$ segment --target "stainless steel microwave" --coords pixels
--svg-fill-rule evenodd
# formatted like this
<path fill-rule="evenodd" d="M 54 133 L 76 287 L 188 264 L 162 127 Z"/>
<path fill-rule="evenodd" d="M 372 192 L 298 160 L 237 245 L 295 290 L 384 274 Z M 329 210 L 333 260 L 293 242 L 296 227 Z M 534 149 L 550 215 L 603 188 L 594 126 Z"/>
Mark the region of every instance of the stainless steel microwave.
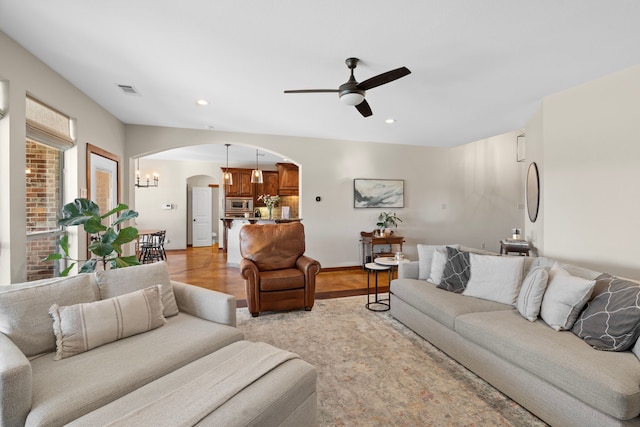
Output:
<path fill-rule="evenodd" d="M 245 212 L 253 213 L 253 199 L 249 197 L 226 197 L 226 212 L 229 213 L 247 213 Z"/>

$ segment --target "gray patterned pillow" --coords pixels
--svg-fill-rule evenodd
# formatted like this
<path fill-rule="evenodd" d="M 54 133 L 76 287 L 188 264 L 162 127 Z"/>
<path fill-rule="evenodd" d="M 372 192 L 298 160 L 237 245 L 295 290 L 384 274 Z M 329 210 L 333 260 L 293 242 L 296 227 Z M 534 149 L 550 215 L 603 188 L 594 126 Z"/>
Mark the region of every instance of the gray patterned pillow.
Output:
<path fill-rule="evenodd" d="M 600 275 L 596 280 L 595 296 L 586 306 L 576 321 L 571 331 L 597 350 L 614 351 L 624 351 L 633 347 L 640 334 L 640 285 L 605 274 Z"/>
<path fill-rule="evenodd" d="M 444 267 L 443 276 L 437 287 L 451 292 L 462 293 L 465 289 L 470 277 L 471 270 L 469 253 L 451 247 L 447 247 L 447 260 Z"/>

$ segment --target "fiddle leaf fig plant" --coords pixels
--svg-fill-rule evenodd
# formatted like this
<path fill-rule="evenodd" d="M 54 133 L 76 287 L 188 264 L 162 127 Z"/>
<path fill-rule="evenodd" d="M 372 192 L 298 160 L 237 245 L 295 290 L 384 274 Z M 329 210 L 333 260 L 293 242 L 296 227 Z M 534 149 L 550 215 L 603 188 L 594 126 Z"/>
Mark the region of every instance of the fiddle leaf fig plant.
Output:
<path fill-rule="evenodd" d="M 99 262 L 104 269 L 111 268 L 122 268 L 139 264 L 136 255 L 122 257 L 122 246 L 138 238 L 138 231 L 135 227 L 129 226 L 121 228 L 121 224 L 138 216 L 138 212 L 128 209 L 127 205 L 121 203 L 115 208 L 100 216 L 98 205 L 92 201 L 81 197 L 63 207 L 62 216 L 58 221 L 59 225 L 65 227 L 82 225 L 85 231 L 90 237 L 90 243 L 88 250 L 95 256 L 87 260 L 80 260 L 72 259 L 69 255 L 69 244 L 67 235 L 60 238 L 59 245 L 62 252 L 50 254 L 44 261 L 57 261 L 63 259 L 73 261 L 70 265 L 61 272 L 61 276 L 67 276 L 73 267 L 79 262 L 83 263 L 80 269 L 80 273 L 87 273 L 94 272 Z M 115 214 L 119 214 L 112 223 L 102 223 Z"/>

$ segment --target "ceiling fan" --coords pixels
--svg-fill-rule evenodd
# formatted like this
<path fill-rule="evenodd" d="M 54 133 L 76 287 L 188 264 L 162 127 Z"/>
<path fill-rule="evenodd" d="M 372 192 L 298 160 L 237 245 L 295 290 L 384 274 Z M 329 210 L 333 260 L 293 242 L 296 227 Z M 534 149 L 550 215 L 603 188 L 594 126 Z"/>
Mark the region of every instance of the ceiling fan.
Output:
<path fill-rule="evenodd" d="M 354 106 L 364 117 L 368 117 L 372 115 L 372 111 L 368 103 L 365 99 L 365 94 L 367 90 L 386 84 L 412 73 L 407 67 L 402 67 L 377 75 L 359 83 L 354 79 L 354 70 L 357 66 L 359 58 L 348 58 L 345 62 L 351 73 L 349 80 L 345 83 L 339 86 L 338 89 L 313 89 L 291 90 L 285 90 L 284 93 L 322 93 L 331 92 L 338 93 L 341 101 L 347 105 Z"/>

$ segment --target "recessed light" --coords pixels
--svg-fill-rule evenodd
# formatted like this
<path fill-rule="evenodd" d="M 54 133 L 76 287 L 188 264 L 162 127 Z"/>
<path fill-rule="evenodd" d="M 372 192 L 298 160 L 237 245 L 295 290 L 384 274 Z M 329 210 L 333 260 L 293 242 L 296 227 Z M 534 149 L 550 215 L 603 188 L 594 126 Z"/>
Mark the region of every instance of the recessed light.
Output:
<path fill-rule="evenodd" d="M 197 105 L 201 106 L 205 106 L 210 104 L 209 103 L 207 100 L 203 99 L 200 99 L 196 101 Z"/>
<path fill-rule="evenodd" d="M 396 120 L 392 118 L 389 118 L 385 120 L 385 123 L 390 124 L 392 124 L 396 122 Z"/>

